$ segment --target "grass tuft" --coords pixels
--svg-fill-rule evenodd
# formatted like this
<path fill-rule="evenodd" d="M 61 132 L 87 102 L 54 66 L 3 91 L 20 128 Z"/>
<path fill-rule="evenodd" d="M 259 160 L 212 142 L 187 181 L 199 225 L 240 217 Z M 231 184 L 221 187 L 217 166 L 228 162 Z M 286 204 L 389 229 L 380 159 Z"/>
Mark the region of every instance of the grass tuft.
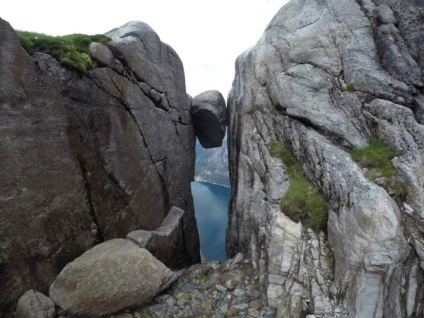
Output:
<path fill-rule="evenodd" d="M 284 144 L 276 140 L 273 140 L 269 143 L 269 147 L 271 155 L 282 160 L 291 179 L 290 186 L 283 198 L 281 199 L 280 206 L 281 211 L 295 222 L 302 220 L 309 224 L 314 229 L 318 231 L 327 229 L 326 228 L 328 218 L 327 205 L 327 200 L 318 191 L 316 187 L 308 180 L 304 174 L 301 166 L 292 152 L 287 149 Z"/>
<path fill-rule="evenodd" d="M 351 153 L 352 159 L 359 163 L 360 166 L 367 169 L 366 175 L 369 179 L 374 180 L 380 177 L 384 177 L 387 181 L 385 186 L 392 190 L 393 196 L 403 200 L 407 194 L 407 185 L 399 177 L 391 159 L 402 154 L 401 151 L 389 149 L 387 145 L 382 140 L 377 140 L 375 136 L 370 136 L 371 143 L 367 146 L 362 148 L 354 148 Z"/>
<path fill-rule="evenodd" d="M 87 70 L 93 67 L 93 63 L 91 58 L 89 55 L 89 46 L 91 42 L 96 42 L 105 43 L 110 39 L 104 35 L 92 35 L 74 34 L 63 36 L 50 36 L 43 34 L 33 32 L 21 31 L 17 31 L 22 47 L 31 55 L 37 52 L 45 53 L 50 55 L 60 62 L 64 66 L 75 70 L 81 74 L 85 74 Z"/>

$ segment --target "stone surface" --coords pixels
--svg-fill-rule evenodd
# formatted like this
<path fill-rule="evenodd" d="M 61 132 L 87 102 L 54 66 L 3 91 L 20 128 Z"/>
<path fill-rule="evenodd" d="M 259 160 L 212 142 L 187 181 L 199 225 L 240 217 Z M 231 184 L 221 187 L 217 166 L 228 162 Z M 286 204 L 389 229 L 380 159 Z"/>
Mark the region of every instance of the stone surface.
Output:
<path fill-rule="evenodd" d="M 105 66 L 110 68 L 114 68 L 115 62 L 114 56 L 113 55 L 111 51 L 106 45 L 96 42 L 92 42 L 89 47 L 90 53 L 91 58 L 101 66 Z"/>
<path fill-rule="evenodd" d="M 259 287 L 259 283 L 258 278 L 249 261 L 245 259 L 239 254 L 236 262 L 232 259 L 223 264 L 213 261 L 209 261 L 205 263 L 193 265 L 183 272 L 176 283 L 162 294 L 153 299 L 150 303 L 139 310 L 131 311 L 132 317 L 237 317 L 255 317 L 268 318 L 275 317 L 275 310 L 267 306 L 264 298 L 265 294 L 255 293 Z M 236 288 L 232 290 L 227 290 L 218 283 L 225 277 L 234 277 L 234 285 Z"/>
<path fill-rule="evenodd" d="M 91 232 L 92 219 L 85 189 L 85 182 L 77 159 L 74 155 L 67 135 L 69 128 L 69 114 L 65 107 L 58 84 L 48 74 L 41 72 L 35 63 L 20 46 L 18 36 L 8 23 L 0 19 L 0 111 L 0 177 L 2 181 L 0 185 L 0 259 L 0 284 L 2 288 L 0 295 L 0 316 L 6 316 L 15 310 L 17 300 L 25 292 L 31 288 L 45 293 L 49 285 L 66 263 L 92 246 L 97 239 Z"/>
<path fill-rule="evenodd" d="M 154 257 L 146 250 L 129 241 L 121 239 L 114 239 L 97 245 L 67 265 L 58 276 L 50 287 L 49 294 L 56 304 L 65 310 L 71 315 L 93 317 L 113 313 L 123 309 L 140 306 L 152 299 L 156 294 L 170 286 L 176 278 L 175 274 Z"/>
<path fill-rule="evenodd" d="M 132 36 L 125 36 L 128 24 L 110 34 L 112 40 L 105 45 L 97 44 L 90 46 L 96 66 L 83 75 L 64 68 L 51 56 L 39 52 L 30 57 L 20 46 L 17 35 L 7 22 L 0 20 L 0 149 L 0 194 L 1 219 L 0 224 L 0 284 L 3 289 L 0 295 L 0 316 L 6 315 L 15 309 L 18 298 L 27 290 L 34 289 L 46 293 L 50 284 L 65 265 L 94 245 L 108 239 L 125 236 L 132 230 L 157 230 L 173 205 L 183 210 L 182 225 L 184 232 L 173 245 L 170 255 L 178 251 L 179 257 L 173 260 L 180 266 L 200 261 L 199 243 L 190 185 L 194 175 L 195 135 L 190 115 L 190 102 L 185 90 L 184 70 L 178 55 L 167 45 L 161 42 L 155 32 L 143 23 L 130 23 Z M 140 71 L 139 66 L 153 71 L 148 74 Z M 142 40 L 149 46 L 142 48 Z"/>
<path fill-rule="evenodd" d="M 198 95 L 193 98 L 191 112 L 197 137 L 204 148 L 210 148 L 219 147 L 222 145 L 222 141 L 225 135 L 227 123 L 226 104 L 224 99 L 221 93 L 215 90 L 209 90 L 211 91 L 206 91 Z"/>
<path fill-rule="evenodd" d="M 16 310 L 15 318 L 54 318 L 56 315 L 55 305 L 53 301 L 45 295 L 33 290 L 29 290 L 19 299 Z"/>
<path fill-rule="evenodd" d="M 158 228 L 152 231 L 140 230 L 130 232 L 126 237 L 131 240 L 141 247 L 146 249 L 153 254 L 156 258 L 169 267 L 175 267 L 182 263 L 181 256 L 185 254 L 180 243 L 183 239 L 183 221 L 184 211 L 176 207 L 172 207 L 166 217 Z"/>
<path fill-rule="evenodd" d="M 422 260 L 422 250 L 417 242 L 423 242 L 424 178 L 424 130 L 422 118 L 422 79 L 423 61 L 419 51 L 424 45 L 421 23 L 424 12 L 417 1 L 398 2 L 394 0 L 358 1 L 341 0 L 309 1 L 292 0 L 277 13 L 256 45 L 239 56 L 236 62 L 236 77 L 228 99 L 229 129 L 228 137 L 231 187 L 229 253 L 243 252 L 251 257 L 270 305 L 277 308 L 277 317 L 294 317 L 310 314 L 320 317 L 344 316 L 355 317 L 400 317 L 406 312 L 419 316 L 424 314 L 420 301 L 424 294 L 423 284 L 424 273 L 416 267 Z M 305 174 L 327 199 L 329 216 L 326 233 L 314 233 L 306 221 L 294 222 L 280 211 L 279 203 L 292 182 L 282 161 L 270 155 L 269 142 L 279 139 L 298 159 Z M 400 153 L 392 161 L 397 171 L 397 180 L 406 184 L 408 194 L 396 198 L 392 189 L 367 178 L 365 170 L 352 160 L 350 150 L 368 145 L 371 133 Z"/>

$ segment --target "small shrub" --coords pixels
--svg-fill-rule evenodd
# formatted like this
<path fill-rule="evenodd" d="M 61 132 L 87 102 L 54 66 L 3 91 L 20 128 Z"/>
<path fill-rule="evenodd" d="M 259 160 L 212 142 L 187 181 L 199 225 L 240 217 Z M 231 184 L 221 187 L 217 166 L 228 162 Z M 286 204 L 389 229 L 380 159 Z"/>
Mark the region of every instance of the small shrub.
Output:
<path fill-rule="evenodd" d="M 269 147 L 271 155 L 282 160 L 291 179 L 290 187 L 285 194 L 280 203 L 280 208 L 283 213 L 296 222 L 303 220 L 316 230 L 325 230 L 328 218 L 327 205 L 326 199 L 320 194 L 315 186 L 308 180 L 304 174 L 301 166 L 292 152 L 287 149 L 280 141 L 273 140 L 269 143 Z"/>
<path fill-rule="evenodd" d="M 306 208 L 309 213 L 309 220 L 312 227 L 317 230 L 326 228 L 328 217 L 328 208 L 326 199 L 322 195 L 318 193 L 315 187 L 313 187 L 313 190 L 308 199 L 307 202 Z"/>
<path fill-rule="evenodd" d="M 22 31 L 17 31 L 22 47 L 31 55 L 37 52 L 42 52 L 50 55 L 60 62 L 64 66 L 75 70 L 81 74 L 85 74 L 87 70 L 93 67 L 93 63 L 89 55 L 89 46 L 91 42 L 96 42 L 105 43 L 110 39 L 104 35 L 92 35 L 74 34 L 63 36 L 56 36 L 56 37 L 38 33 Z"/>
<path fill-rule="evenodd" d="M 407 184 L 401 180 L 397 177 L 392 177 L 389 182 L 389 186 L 393 193 L 393 196 L 399 199 L 404 200 L 405 200 L 407 195 L 408 189 Z"/>
<path fill-rule="evenodd" d="M 291 179 L 291 184 L 284 196 L 281 200 L 280 205 L 281 210 L 289 217 L 294 221 L 297 222 L 300 220 L 305 218 L 306 214 L 307 198 L 310 191 L 310 182 L 303 176 L 298 176 Z"/>

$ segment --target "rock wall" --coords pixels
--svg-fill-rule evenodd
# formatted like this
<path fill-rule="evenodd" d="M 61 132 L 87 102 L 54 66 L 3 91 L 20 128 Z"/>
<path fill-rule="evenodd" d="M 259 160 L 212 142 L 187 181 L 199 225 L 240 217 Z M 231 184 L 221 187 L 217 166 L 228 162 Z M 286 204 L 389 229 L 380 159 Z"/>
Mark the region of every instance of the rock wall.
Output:
<path fill-rule="evenodd" d="M 368 0 L 357 1 L 347 0 L 291 0 L 273 19 L 256 45 L 239 56 L 236 62 L 236 76 L 229 97 L 229 148 L 231 195 L 229 218 L 230 234 L 228 249 L 231 255 L 242 252 L 250 256 L 257 269 L 269 303 L 278 309 L 279 317 L 301 317 L 312 312 L 317 318 L 326 315 L 357 317 L 423 317 L 424 241 L 424 131 L 423 108 L 424 94 L 422 78 L 424 34 L 423 28 L 424 10 L 422 1 Z M 310 229 L 304 221 L 295 222 L 280 211 L 279 203 L 289 188 L 291 181 L 284 163 L 271 155 L 269 143 L 273 140 L 282 141 L 301 163 L 304 173 L 327 199 L 329 217 L 326 230 L 319 233 Z M 368 146 L 372 134 L 399 153 L 392 160 L 399 178 L 406 186 L 406 193 L 399 198 L 381 179 L 370 179 L 363 168 L 351 159 L 351 149 Z"/>
<path fill-rule="evenodd" d="M 111 40 L 105 45 L 96 42 L 91 45 L 91 53 L 96 66 L 83 76 L 64 68 L 48 54 L 36 53 L 32 58 L 24 51 L 15 32 L 8 23 L 0 19 L 0 168 L 0 287 L 0 316 L 13 310 L 17 299 L 28 289 L 35 289 L 45 293 L 59 271 L 69 262 L 99 242 L 118 237 L 124 237 L 132 230 L 154 230 L 162 223 L 172 205 L 183 210 L 183 238 L 178 242 L 181 253 L 172 262 L 173 266 L 199 262 L 199 243 L 190 187 L 194 172 L 195 148 L 195 134 L 190 115 L 190 99 L 186 93 L 183 65 L 175 51 L 161 41 L 155 32 L 143 22 L 132 22 L 108 33 Z"/>

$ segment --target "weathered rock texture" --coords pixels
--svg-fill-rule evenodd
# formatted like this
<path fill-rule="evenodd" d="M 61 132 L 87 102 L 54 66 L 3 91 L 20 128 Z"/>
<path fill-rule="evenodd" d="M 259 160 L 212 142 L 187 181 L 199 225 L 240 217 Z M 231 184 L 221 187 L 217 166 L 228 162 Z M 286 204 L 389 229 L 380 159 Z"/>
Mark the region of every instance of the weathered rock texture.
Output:
<path fill-rule="evenodd" d="M 15 318 L 54 318 L 56 313 L 55 306 L 54 302 L 48 297 L 38 292 L 33 290 L 29 290 L 20 298 L 18 302 L 16 311 Z"/>
<path fill-rule="evenodd" d="M 172 207 L 165 219 L 162 222 L 160 226 L 157 230 L 148 231 L 144 230 L 138 230 L 130 232 L 127 236 L 127 239 L 131 240 L 141 247 L 146 249 L 154 255 L 157 259 L 171 267 L 178 266 L 180 263 L 181 255 L 185 255 L 180 242 L 183 240 L 183 221 L 184 211 L 176 207 Z"/>
<path fill-rule="evenodd" d="M 204 148 L 210 148 L 221 147 L 223 139 L 225 135 L 227 124 L 227 113 L 225 100 L 220 92 L 215 90 L 209 90 L 211 91 L 206 91 L 194 97 L 192 103 L 192 109 L 191 109 L 196 135 Z"/>
<path fill-rule="evenodd" d="M 127 240 L 121 239 L 113 239 L 97 245 L 67 265 L 65 267 L 52 284 L 50 288 L 49 295 L 53 301 L 69 314 L 77 316 L 94 317 L 113 313 L 126 308 L 139 307 L 151 299 L 158 293 L 170 286 L 177 276 L 159 261 L 148 251 Z"/>
<path fill-rule="evenodd" d="M 180 255 L 172 261 L 181 265 L 199 261 L 199 247 L 190 186 L 194 171 L 195 134 L 190 115 L 190 102 L 185 90 L 184 67 L 174 50 L 162 42 L 150 27 L 140 22 L 132 22 L 109 33 L 111 40 L 105 45 L 97 43 L 91 46 L 93 59 L 98 65 L 83 76 L 64 68 L 49 55 L 38 53 L 31 57 L 21 48 L 17 35 L 7 22 L 0 20 L 0 180 L 0 287 L 0 313 L 6 313 L 13 309 L 17 299 L 29 288 L 45 292 L 60 270 L 69 262 L 96 244 L 108 239 L 126 236 L 128 232 L 139 229 L 154 230 L 159 226 L 173 205 L 185 211 L 182 219 L 183 237 L 177 244 Z"/>
<path fill-rule="evenodd" d="M 298 317 L 312 312 L 317 318 L 347 308 L 351 317 L 423 317 L 424 277 L 424 135 L 423 106 L 424 96 L 422 80 L 424 35 L 423 26 L 424 13 L 422 1 L 369 0 L 365 1 L 335 0 L 312 1 L 293 0 L 278 12 L 257 44 L 239 57 L 236 63 L 236 77 L 229 98 L 229 144 L 231 188 L 229 249 L 232 255 L 240 251 L 251 256 L 258 270 L 270 304 L 277 307 L 280 317 Z M 272 139 L 281 140 L 298 158 L 307 176 L 327 199 L 329 206 L 328 235 L 311 231 L 305 224 L 293 222 L 280 211 L 279 203 L 289 187 L 290 179 L 281 160 L 271 156 L 268 144 Z M 400 199 L 391 196 L 394 192 L 367 178 L 364 171 L 351 158 L 350 149 L 368 145 L 371 133 L 402 153 L 392 161 L 397 170 L 399 180 L 407 185 L 407 194 Z"/>

